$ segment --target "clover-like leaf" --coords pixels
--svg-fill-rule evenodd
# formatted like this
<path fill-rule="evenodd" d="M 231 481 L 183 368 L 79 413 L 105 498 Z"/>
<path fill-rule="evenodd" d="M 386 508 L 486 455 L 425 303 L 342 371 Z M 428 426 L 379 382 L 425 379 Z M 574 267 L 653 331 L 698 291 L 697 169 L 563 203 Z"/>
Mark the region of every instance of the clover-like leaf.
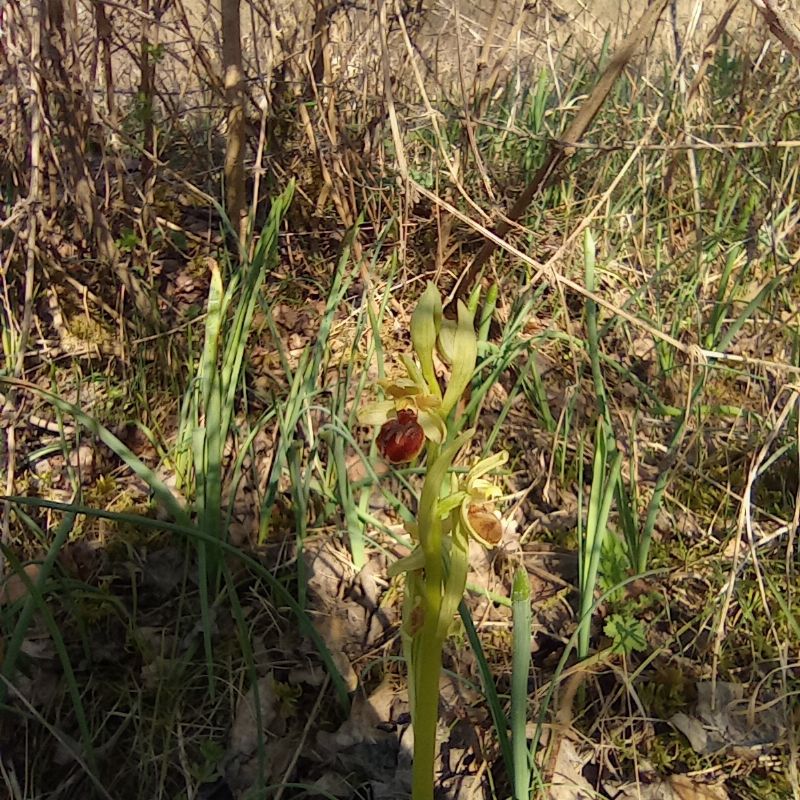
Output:
<path fill-rule="evenodd" d="M 621 614 L 617 613 L 610 616 L 605 623 L 604 632 L 612 641 L 612 650 L 628 655 L 635 651 L 647 651 L 647 642 L 645 630 L 641 621 L 629 614 Z"/>

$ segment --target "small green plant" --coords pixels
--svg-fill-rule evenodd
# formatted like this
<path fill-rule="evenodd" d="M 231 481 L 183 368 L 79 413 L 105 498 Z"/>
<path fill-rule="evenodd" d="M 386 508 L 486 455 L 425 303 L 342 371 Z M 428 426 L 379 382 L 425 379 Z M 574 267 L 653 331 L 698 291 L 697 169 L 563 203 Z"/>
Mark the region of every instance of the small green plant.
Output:
<path fill-rule="evenodd" d="M 116 245 L 121 252 L 129 253 L 134 251 L 141 243 L 139 236 L 131 228 L 124 228 L 121 235 L 116 241 Z"/>
<path fill-rule="evenodd" d="M 364 406 L 357 417 L 362 424 L 381 425 L 377 440 L 379 453 L 392 464 L 414 461 L 426 449 L 425 475 L 415 521 L 407 527 L 416 545 L 412 553 L 390 567 L 390 576 L 406 573 L 402 631 L 405 657 L 408 667 L 409 693 L 415 737 L 412 788 L 412 800 L 432 800 L 442 649 L 465 591 L 470 536 L 490 547 L 500 542 L 502 527 L 492 505 L 502 490 L 485 477 L 508 459 L 505 451 L 480 460 L 459 478 L 451 469 L 460 451 L 471 442 L 476 430 L 472 429 L 459 433 L 461 425 L 457 407 L 472 378 L 476 366 L 478 343 L 471 311 L 460 302 L 457 323 L 444 322 L 439 291 L 430 283 L 412 315 L 411 337 L 416 360 L 408 356 L 401 357 L 407 376 L 398 380 L 380 382 L 387 398 Z M 451 365 L 450 378 L 443 393 L 434 368 L 434 351 Z"/>
<path fill-rule="evenodd" d="M 629 655 L 636 651 L 645 651 L 647 647 L 646 635 L 643 624 L 630 613 L 618 613 L 610 616 L 606 621 L 603 632 L 612 640 L 612 650 L 625 655 Z"/>
<path fill-rule="evenodd" d="M 585 659 L 589 651 L 592 612 L 594 608 L 594 593 L 597 586 L 601 555 L 608 532 L 607 523 L 621 464 L 620 452 L 609 453 L 609 437 L 604 422 L 601 417 L 596 424 L 592 481 L 585 524 L 582 509 L 583 505 L 582 474 L 580 478 L 578 529 L 579 557 L 579 617 L 578 656 Z M 579 468 L 582 472 L 582 445 L 580 451 Z"/>

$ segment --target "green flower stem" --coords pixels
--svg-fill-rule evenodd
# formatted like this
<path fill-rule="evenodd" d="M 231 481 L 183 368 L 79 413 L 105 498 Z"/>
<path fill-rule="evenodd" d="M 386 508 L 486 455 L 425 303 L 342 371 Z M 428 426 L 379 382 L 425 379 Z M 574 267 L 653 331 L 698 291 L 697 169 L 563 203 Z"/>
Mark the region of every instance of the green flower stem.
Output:
<path fill-rule="evenodd" d="M 438 635 L 437 624 L 442 594 L 429 584 L 426 576 L 425 622 L 419 636 L 419 648 L 416 663 L 416 687 L 414 725 L 414 754 L 412 780 L 412 800 L 432 800 L 438 714 L 439 684 L 442 662 L 443 639 Z"/>
<path fill-rule="evenodd" d="M 433 444 L 429 453 L 429 465 L 421 493 L 418 514 L 418 532 L 421 547 L 425 557 L 424 580 L 422 587 L 422 598 L 424 617 L 421 629 L 414 636 L 410 681 L 413 685 L 412 718 L 414 729 L 414 756 L 412 778 L 412 800 L 432 800 L 434 771 L 436 752 L 436 729 L 438 717 L 439 679 L 441 671 L 444 637 L 440 633 L 439 620 L 443 602 L 443 579 L 444 575 L 442 523 L 437 509 L 445 477 L 458 451 L 474 433 L 471 429 L 443 448 L 437 457 L 432 458 L 438 449 Z"/>
<path fill-rule="evenodd" d="M 443 563 L 442 558 L 442 525 L 434 511 L 447 465 L 442 463 L 446 458 L 448 462 L 452 459 L 449 447 L 442 456 L 434 462 L 424 486 L 420 511 L 420 539 L 425 556 L 425 572 L 423 592 L 424 618 L 422 628 L 418 635 L 418 646 L 414 666 L 415 695 L 413 720 L 414 730 L 414 754 L 412 780 L 412 800 L 432 800 L 438 714 L 439 680 L 442 663 L 443 640 L 438 634 L 438 623 L 442 602 Z"/>

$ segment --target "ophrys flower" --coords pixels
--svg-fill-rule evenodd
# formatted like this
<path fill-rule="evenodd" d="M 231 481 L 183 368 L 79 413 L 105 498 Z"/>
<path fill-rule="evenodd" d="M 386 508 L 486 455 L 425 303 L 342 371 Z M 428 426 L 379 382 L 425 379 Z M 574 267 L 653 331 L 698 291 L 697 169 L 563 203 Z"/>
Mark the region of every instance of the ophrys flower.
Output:
<path fill-rule="evenodd" d="M 406 463 L 414 460 L 424 447 L 426 439 L 440 445 L 446 437 L 447 429 L 441 414 L 441 397 L 431 393 L 417 365 L 409 357 L 402 357 L 407 376 L 391 381 L 383 381 L 379 383 L 387 396 L 385 400 L 368 403 L 359 410 L 357 417 L 360 424 L 381 426 L 377 441 L 379 452 L 389 463 Z"/>

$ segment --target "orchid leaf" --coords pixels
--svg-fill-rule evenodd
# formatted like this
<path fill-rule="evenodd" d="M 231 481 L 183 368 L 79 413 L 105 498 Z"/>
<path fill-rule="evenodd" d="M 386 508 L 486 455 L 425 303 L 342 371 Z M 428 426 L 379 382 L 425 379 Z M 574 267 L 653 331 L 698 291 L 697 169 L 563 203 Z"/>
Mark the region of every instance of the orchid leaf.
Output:
<path fill-rule="evenodd" d="M 453 362 L 455 356 L 456 338 L 458 327 L 456 320 L 443 319 L 438 338 L 438 352 L 444 362 L 450 366 Z"/>
<path fill-rule="evenodd" d="M 425 557 L 424 553 L 420 547 L 416 547 L 411 554 L 398 560 L 389 566 L 388 571 L 388 576 L 392 578 L 405 572 L 411 572 L 424 568 L 425 564 Z"/>

